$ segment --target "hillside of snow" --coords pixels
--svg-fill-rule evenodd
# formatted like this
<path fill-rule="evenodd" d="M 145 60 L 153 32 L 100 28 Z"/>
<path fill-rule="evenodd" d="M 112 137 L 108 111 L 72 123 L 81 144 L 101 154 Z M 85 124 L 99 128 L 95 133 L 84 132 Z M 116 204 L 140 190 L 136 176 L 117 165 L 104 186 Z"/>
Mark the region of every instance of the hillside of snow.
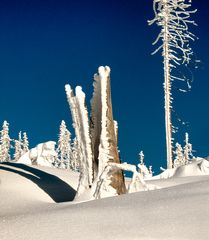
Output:
<path fill-rule="evenodd" d="M 209 239 L 208 221 L 209 217 L 209 209 L 208 205 L 209 193 L 209 176 L 174 177 L 169 179 L 156 179 L 148 182 L 156 185 L 162 189 L 150 191 L 146 191 L 109 198 L 81 203 L 77 203 L 71 202 L 74 196 L 78 181 L 78 174 L 70 171 L 37 166 L 29 166 L 21 164 L 4 163 L 0 165 L 0 237 L 1 240 L 44 240 L 48 239 L 53 240 L 80 239 L 90 240 L 95 239 L 101 240 L 116 239 L 124 240 L 145 239 L 174 239 L 179 240 L 183 239 L 194 240 Z"/>

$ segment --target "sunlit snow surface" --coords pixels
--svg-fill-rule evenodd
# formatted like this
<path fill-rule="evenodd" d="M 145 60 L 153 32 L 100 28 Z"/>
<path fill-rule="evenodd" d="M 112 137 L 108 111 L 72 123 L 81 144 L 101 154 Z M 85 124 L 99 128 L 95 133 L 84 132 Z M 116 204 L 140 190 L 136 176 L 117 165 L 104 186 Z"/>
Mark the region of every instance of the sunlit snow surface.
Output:
<path fill-rule="evenodd" d="M 78 174 L 64 170 L 41 167 L 28 166 L 20 164 L 12 166 L 10 165 L 0 164 L 0 240 L 55 240 L 78 239 L 118 239 L 122 240 L 147 239 L 175 239 L 177 240 L 186 239 L 190 240 L 209 239 L 209 232 L 208 228 L 209 220 L 209 175 L 199 176 L 175 177 L 168 179 L 158 179 L 149 181 L 149 183 L 159 186 L 161 189 L 130 194 L 117 197 L 109 198 L 81 203 L 62 202 L 73 198 L 78 182 Z M 198 170 L 200 165 L 196 165 Z"/>

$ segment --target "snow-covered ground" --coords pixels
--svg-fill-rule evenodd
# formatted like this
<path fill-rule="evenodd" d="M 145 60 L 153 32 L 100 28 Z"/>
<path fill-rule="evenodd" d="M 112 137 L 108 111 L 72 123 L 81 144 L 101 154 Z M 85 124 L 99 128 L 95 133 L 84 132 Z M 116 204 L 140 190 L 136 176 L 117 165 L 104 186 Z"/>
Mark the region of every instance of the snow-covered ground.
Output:
<path fill-rule="evenodd" d="M 184 239 L 193 240 L 209 239 L 209 207 L 208 203 L 209 197 L 209 176 L 201 176 L 175 177 L 168 179 L 156 179 L 149 182 L 158 186 L 160 189 L 149 191 L 135 193 L 81 203 L 74 203 L 69 201 L 74 197 L 78 181 L 78 174 L 73 172 L 59 169 L 55 169 L 44 167 L 27 166 L 22 164 L 0 164 L 0 240 L 65 240 L 69 239 L 102 240 L 114 239 L 126 240 L 145 239 L 168 240 L 172 239 L 179 240 Z"/>

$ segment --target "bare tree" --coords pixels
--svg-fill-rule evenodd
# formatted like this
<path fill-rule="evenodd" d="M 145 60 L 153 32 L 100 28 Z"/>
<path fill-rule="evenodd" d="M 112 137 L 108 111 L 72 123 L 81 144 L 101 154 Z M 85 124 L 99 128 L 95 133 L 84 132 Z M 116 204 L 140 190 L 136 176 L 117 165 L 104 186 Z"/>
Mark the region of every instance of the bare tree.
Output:
<path fill-rule="evenodd" d="M 189 20 L 191 14 L 196 12 L 196 10 L 189 10 L 191 6 L 191 0 L 153 0 L 153 8 L 155 16 L 153 20 L 148 21 L 149 25 L 155 23 L 162 29 L 154 42 L 153 45 L 158 44 L 157 49 L 152 53 L 154 54 L 161 50 L 164 61 L 164 90 L 165 112 L 166 145 L 167 149 L 167 168 L 172 168 L 173 166 L 172 146 L 173 142 L 172 135 L 172 131 L 173 131 L 171 114 L 172 108 L 172 94 L 171 90 L 172 86 L 172 81 L 177 80 L 183 81 L 186 79 L 175 76 L 173 70 L 178 66 L 182 64 L 186 64 L 186 65 L 190 62 L 193 52 L 188 42 L 195 40 L 195 35 L 189 31 L 189 24 L 196 25 L 194 21 Z"/>

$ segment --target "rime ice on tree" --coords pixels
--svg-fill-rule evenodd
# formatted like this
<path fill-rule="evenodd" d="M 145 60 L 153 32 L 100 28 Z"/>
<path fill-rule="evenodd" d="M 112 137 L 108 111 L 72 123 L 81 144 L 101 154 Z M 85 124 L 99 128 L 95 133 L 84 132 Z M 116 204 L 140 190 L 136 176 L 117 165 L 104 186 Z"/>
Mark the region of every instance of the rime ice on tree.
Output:
<path fill-rule="evenodd" d="M 29 151 L 29 143 L 28 138 L 26 132 L 24 132 L 23 135 L 23 144 L 22 142 L 23 148 L 23 153 L 25 153 Z"/>
<path fill-rule="evenodd" d="M 77 196 L 79 196 L 92 185 L 93 177 L 92 160 L 92 156 L 91 141 L 89 133 L 89 124 L 87 110 L 85 106 L 85 95 L 82 91 L 81 87 L 77 87 L 76 90 L 76 97 L 73 92 L 73 91 L 70 86 L 71 85 L 66 85 L 65 88 L 68 102 L 70 107 L 73 123 L 73 127 L 74 127 L 79 150 L 81 159 L 79 164 L 80 172 L 79 186 L 78 187 Z"/>
<path fill-rule="evenodd" d="M 143 151 L 140 151 L 139 156 L 139 160 L 141 165 L 144 165 L 144 155 Z"/>
<path fill-rule="evenodd" d="M 189 137 L 188 133 L 185 133 L 185 144 L 183 148 L 182 147 L 179 143 L 176 143 L 176 149 L 174 153 L 176 157 L 175 158 L 174 163 L 174 167 L 177 167 L 182 165 L 186 165 L 190 163 L 194 156 L 193 155 L 192 145 L 193 144 L 189 143 Z"/>
<path fill-rule="evenodd" d="M 77 171 L 79 171 L 80 167 L 80 164 L 79 164 L 81 160 L 81 155 L 77 139 L 76 140 L 76 136 L 73 140 L 71 148 L 71 152 L 72 156 L 70 164 L 72 170 Z"/>
<path fill-rule="evenodd" d="M 117 146 L 117 139 L 116 135 L 117 129 L 113 119 L 112 108 L 110 84 L 110 67 L 100 67 L 97 74 L 94 77 L 94 90 L 93 97 L 91 101 L 91 120 L 89 125 L 88 113 L 85 104 L 85 95 L 80 87 L 76 87 L 76 95 L 74 95 L 70 85 L 66 85 L 66 90 L 67 98 L 69 103 L 77 140 L 81 158 L 80 165 L 80 178 L 77 196 L 79 197 L 82 194 L 87 190 L 96 191 L 97 185 L 102 175 L 103 175 L 109 162 L 120 163 L 120 161 Z M 103 193 L 111 195 L 125 193 L 125 186 L 122 171 L 117 168 L 117 170 L 111 173 L 111 176 L 105 188 L 95 195 L 103 198 Z"/>
<path fill-rule="evenodd" d="M 143 151 L 140 151 L 139 155 L 138 153 L 140 163 L 138 165 L 139 170 L 138 168 L 138 170 L 142 177 L 144 178 L 148 178 L 152 177 L 153 172 L 152 171 L 152 166 L 148 166 L 150 167 L 148 169 L 144 162 L 144 155 Z"/>
<path fill-rule="evenodd" d="M 191 159 L 193 158 L 192 149 L 192 145 L 193 144 L 189 143 L 189 137 L 188 133 L 185 133 L 185 139 L 184 154 L 185 164 L 188 164 Z"/>
<path fill-rule="evenodd" d="M 160 33 L 156 39 L 153 44 L 160 43 L 156 50 L 152 53 L 154 54 L 162 49 L 162 55 L 164 59 L 164 87 L 165 109 L 165 120 L 166 136 L 167 158 L 167 168 L 173 168 L 172 145 L 172 120 L 171 116 L 172 106 L 172 99 L 173 101 L 171 90 L 172 85 L 172 81 L 177 80 L 183 81 L 185 80 L 175 75 L 173 71 L 178 65 L 185 64 L 189 63 L 193 54 L 191 47 L 189 45 L 189 41 L 194 40 L 195 36 L 189 30 L 189 24 L 193 24 L 195 25 L 194 21 L 189 20 L 191 13 L 197 12 L 195 10 L 193 11 L 189 10 L 191 6 L 191 0 L 153 0 L 153 6 L 155 17 L 153 20 L 149 21 L 149 25 L 156 23 L 161 29 Z"/>
<path fill-rule="evenodd" d="M 9 123 L 6 121 L 4 121 L 3 124 L 2 129 L 0 133 L 0 162 L 9 161 L 10 161 L 11 157 L 10 156 L 10 142 L 11 140 L 9 136 Z"/>
<path fill-rule="evenodd" d="M 174 152 L 175 156 L 174 163 L 174 167 L 178 167 L 179 166 L 184 165 L 184 157 L 183 150 L 182 146 L 178 143 L 176 143 L 176 148 Z"/>
<path fill-rule="evenodd" d="M 64 120 L 62 120 L 60 125 L 60 129 L 58 143 L 57 154 L 58 152 L 58 157 L 55 164 L 59 167 L 61 168 L 65 168 L 69 169 L 70 168 L 71 154 L 71 134 L 68 129 L 67 130 L 66 124 Z"/>
<path fill-rule="evenodd" d="M 14 148 L 14 152 L 15 150 L 14 155 L 14 159 L 15 161 L 19 160 L 19 158 L 23 155 L 22 144 L 22 137 L 21 130 L 18 135 L 18 140 L 14 140 L 14 145 L 15 143 Z"/>

